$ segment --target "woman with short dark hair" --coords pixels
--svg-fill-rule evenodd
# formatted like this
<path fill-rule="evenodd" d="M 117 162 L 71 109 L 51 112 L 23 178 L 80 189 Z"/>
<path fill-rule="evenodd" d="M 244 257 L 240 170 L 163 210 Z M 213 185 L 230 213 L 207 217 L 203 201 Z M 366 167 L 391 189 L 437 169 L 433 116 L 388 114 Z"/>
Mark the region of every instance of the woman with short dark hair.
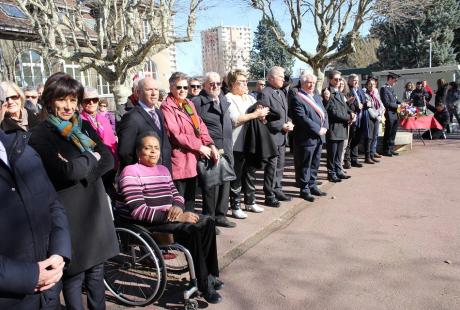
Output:
<path fill-rule="evenodd" d="M 181 195 L 185 200 L 185 211 L 194 211 L 195 199 L 195 191 L 197 179 L 197 161 L 200 156 L 209 158 L 219 156 L 212 139 L 209 134 L 206 126 L 198 114 L 193 103 L 187 98 L 188 90 L 188 76 L 180 72 L 174 72 L 169 79 L 170 88 L 170 92 L 161 106 L 161 110 L 164 115 L 165 127 L 168 133 L 172 149 L 171 157 L 172 169 L 172 177 L 176 187 Z"/>
<path fill-rule="evenodd" d="M 42 114 L 44 121 L 33 129 L 29 143 L 40 155 L 48 175 L 57 192 L 66 211 L 70 227 L 72 246 L 72 262 L 62 278 L 64 299 L 68 309 L 83 309 L 82 294 L 83 282 L 87 292 L 87 303 L 89 309 L 105 309 L 105 289 L 103 281 L 103 262 L 118 254 L 119 250 L 108 202 L 102 181 L 101 176 L 113 168 L 114 160 L 112 155 L 89 123 L 81 119 L 78 113 L 78 104 L 82 102 L 84 88 L 78 81 L 63 73 L 58 73 L 51 76 L 46 83 L 42 96 L 43 109 Z"/>

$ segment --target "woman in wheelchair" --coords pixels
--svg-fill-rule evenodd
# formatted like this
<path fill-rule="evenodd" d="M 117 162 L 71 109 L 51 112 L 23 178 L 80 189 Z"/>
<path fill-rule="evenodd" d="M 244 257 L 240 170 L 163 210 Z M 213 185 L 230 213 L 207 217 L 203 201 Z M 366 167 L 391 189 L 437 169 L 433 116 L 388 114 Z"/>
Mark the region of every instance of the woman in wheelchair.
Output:
<path fill-rule="evenodd" d="M 150 231 L 170 233 L 174 235 L 175 241 L 187 248 L 193 258 L 198 285 L 198 289 L 202 292 L 205 299 L 210 303 L 219 303 L 223 298 L 215 291 L 223 288 L 223 284 L 218 278 L 219 274 L 216 243 L 215 224 L 211 218 L 190 212 L 184 212 L 184 198 L 180 196 L 174 185 L 168 169 L 164 166 L 157 164 L 160 157 L 160 142 L 158 137 L 155 133 L 151 132 L 140 135 L 136 143 L 136 148 L 139 162 L 125 167 L 119 177 L 119 190 L 125 202 L 118 208 L 119 215 L 141 222 Z"/>

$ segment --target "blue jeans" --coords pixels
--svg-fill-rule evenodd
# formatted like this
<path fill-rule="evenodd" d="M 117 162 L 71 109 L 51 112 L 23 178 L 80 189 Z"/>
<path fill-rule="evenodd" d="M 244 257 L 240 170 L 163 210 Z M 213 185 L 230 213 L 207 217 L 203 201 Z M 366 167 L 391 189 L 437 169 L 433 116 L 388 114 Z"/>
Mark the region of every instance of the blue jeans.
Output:
<path fill-rule="evenodd" d="M 378 135 L 380 128 L 380 123 L 381 122 L 377 121 L 374 126 L 374 131 L 372 137 L 371 145 L 370 150 L 370 155 L 373 156 L 377 153 L 377 151 Z"/>

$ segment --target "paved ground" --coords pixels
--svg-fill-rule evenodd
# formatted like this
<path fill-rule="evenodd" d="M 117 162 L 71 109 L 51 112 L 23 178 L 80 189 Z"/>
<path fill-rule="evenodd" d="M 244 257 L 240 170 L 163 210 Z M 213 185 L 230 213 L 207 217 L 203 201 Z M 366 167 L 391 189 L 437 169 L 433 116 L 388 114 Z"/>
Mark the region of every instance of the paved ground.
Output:
<path fill-rule="evenodd" d="M 460 247 L 460 211 L 458 198 L 460 182 L 460 140 L 431 141 L 425 146 L 415 141 L 413 150 L 394 158 L 385 158 L 382 163 L 361 169 L 352 169 L 349 173 L 353 177 L 348 181 L 333 185 L 326 182 L 323 187 L 330 195 L 313 203 L 307 203 L 297 198 L 278 209 L 267 209 L 263 214 L 251 214 L 247 220 L 238 220 L 238 229 L 224 229 L 218 241 L 220 261 L 224 268 L 221 276 L 227 285 L 222 293 L 225 299 L 222 304 L 209 306 L 200 301 L 200 308 L 219 309 L 460 309 L 460 262 L 458 258 Z M 180 293 L 171 293 L 178 288 L 173 286 L 158 304 L 147 308 L 180 309 Z M 293 187 L 293 169 L 288 167 L 285 184 L 287 191 L 296 194 L 298 190 Z M 122 307 L 109 303 L 109 309 L 118 309 Z"/>

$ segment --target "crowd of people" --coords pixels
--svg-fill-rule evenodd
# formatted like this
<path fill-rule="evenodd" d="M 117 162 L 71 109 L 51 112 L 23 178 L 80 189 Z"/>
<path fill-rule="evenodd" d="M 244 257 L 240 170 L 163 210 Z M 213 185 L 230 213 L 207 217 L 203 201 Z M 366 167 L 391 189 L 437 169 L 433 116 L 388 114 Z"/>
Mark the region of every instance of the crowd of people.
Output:
<path fill-rule="evenodd" d="M 407 86 L 401 103 L 395 94 L 394 88 L 399 76 L 393 73 L 388 75 L 386 84 L 378 88 L 377 79 L 370 77 L 362 88 L 359 76 L 352 74 L 345 80 L 339 71 L 329 72 L 327 87 L 318 93 L 316 75 L 302 73 L 297 87 L 290 86 L 284 68 L 276 66 L 268 71 L 267 81 L 258 80 L 254 91 L 249 93 L 247 72 L 235 69 L 223 77 L 212 71 L 199 78 L 175 71 L 169 79 L 169 92 L 161 94 L 158 81 L 150 76 L 137 80 L 118 120 L 108 109 L 108 102 L 98 97 L 97 89 L 85 88 L 76 80 L 64 73 L 53 73 L 43 87 L 20 89 L 14 82 L 1 82 L 0 87 L 0 196 L 3 213 L 0 222 L 0 308 L 31 309 L 45 308 L 57 309 L 61 290 L 67 309 L 83 309 L 82 288 L 86 289 L 88 309 L 105 309 L 104 261 L 118 254 L 118 245 L 106 193 L 118 202 L 114 204 L 116 214 L 141 223 L 153 231 L 170 233 L 191 252 L 195 265 L 199 289 L 209 303 L 218 303 L 223 299 L 218 292 L 225 285 L 219 278 L 216 237 L 221 232 L 217 227 L 235 228 L 237 224 L 228 217 L 244 220 L 251 213 L 262 213 L 265 207 L 278 208 L 293 197 L 283 191 L 282 181 L 287 147 L 294 153 L 295 176 L 300 198 L 310 202 L 328 194 L 319 189 L 318 172 L 323 147 L 327 154 L 327 179 L 334 184 L 349 179 L 348 169 L 379 163 L 383 156 L 397 156 L 395 138 L 399 123 L 398 108 L 408 105 L 428 107 L 445 124 L 454 116 L 458 118 L 456 103 L 460 96 L 457 84 L 439 81 L 434 106 L 429 105 L 428 86 L 421 81 L 414 90 Z M 234 178 L 211 186 L 200 175 L 198 164 L 204 160 L 216 166 L 227 164 L 234 170 Z M 264 206 L 257 204 L 255 183 L 257 169 L 263 169 Z M 383 154 L 377 152 L 378 133 L 384 123 Z M 201 210 L 197 209 L 197 188 L 201 191 Z M 359 161 L 359 145 L 364 149 L 364 162 Z"/>

